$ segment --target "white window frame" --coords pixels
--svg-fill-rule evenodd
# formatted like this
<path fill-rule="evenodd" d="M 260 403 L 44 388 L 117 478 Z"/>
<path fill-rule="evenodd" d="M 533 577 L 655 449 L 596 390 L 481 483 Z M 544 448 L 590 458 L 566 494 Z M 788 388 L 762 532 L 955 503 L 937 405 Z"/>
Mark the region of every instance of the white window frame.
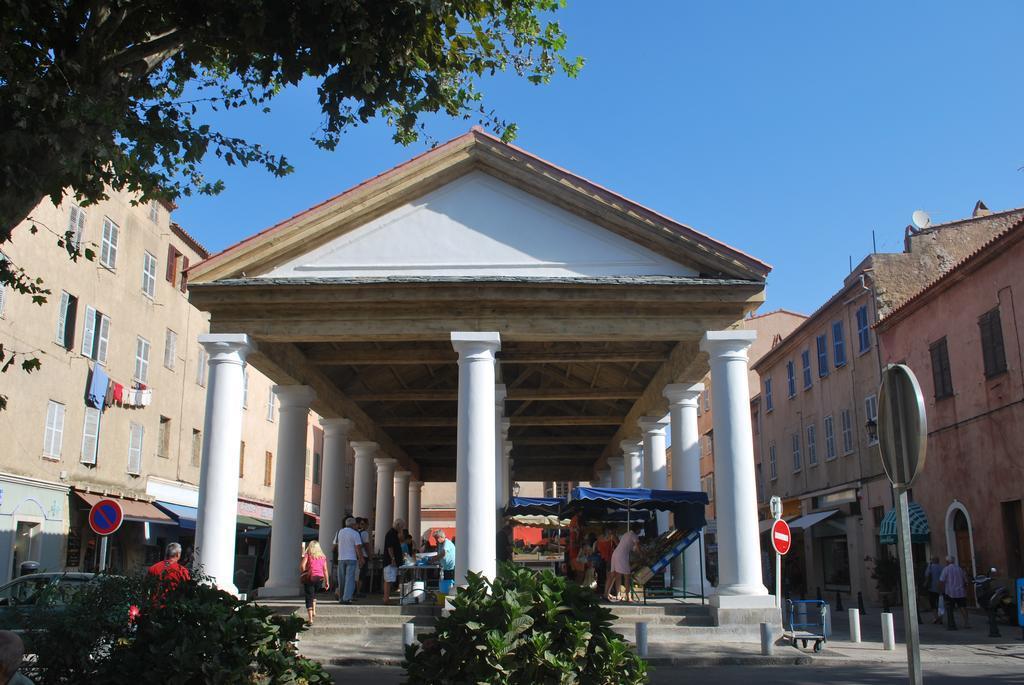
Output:
<path fill-rule="evenodd" d="M 81 463 L 87 465 L 96 465 L 97 461 L 100 429 L 101 429 L 102 417 L 100 410 L 86 405 L 83 423 L 83 435 L 80 458 Z"/>
<path fill-rule="evenodd" d="M 151 222 L 155 223 L 159 223 L 160 216 L 159 207 L 157 201 L 151 200 L 149 204 L 149 218 Z"/>
<path fill-rule="evenodd" d="M 90 306 L 86 306 L 83 327 L 83 333 L 81 353 L 84 356 L 100 363 L 106 363 L 109 340 L 110 319 L 101 312 Z M 97 318 L 99 319 L 98 331 L 96 326 Z"/>
<path fill-rule="evenodd" d="M 137 336 L 137 340 L 134 373 L 134 379 L 140 383 L 144 384 L 148 384 L 148 380 L 149 358 L 151 350 L 151 343 L 146 339 L 141 336 Z"/>
<path fill-rule="evenodd" d="M 52 400 L 48 400 L 44 429 L 44 440 L 42 453 L 44 457 L 53 460 L 60 460 L 62 448 L 65 414 L 65 404 Z"/>
<path fill-rule="evenodd" d="M 86 213 L 82 208 L 75 204 L 71 204 L 69 211 L 69 220 L 67 229 L 67 233 L 71 234 L 71 244 L 76 250 L 80 248 L 84 233 L 87 217 Z"/>
<path fill-rule="evenodd" d="M 791 433 L 792 460 L 793 462 L 793 472 L 798 473 L 802 471 L 803 461 L 802 463 L 801 440 L 800 432 Z"/>
<path fill-rule="evenodd" d="M 144 445 L 144 426 L 136 422 L 131 422 L 129 429 L 128 460 L 126 472 L 130 475 L 136 476 L 141 475 L 142 467 L 142 460 Z"/>
<path fill-rule="evenodd" d="M 175 331 L 168 328 L 165 333 L 165 347 L 163 364 L 166 369 L 175 370 L 176 356 L 176 347 L 177 335 Z"/>
<path fill-rule="evenodd" d="M 116 265 L 119 239 L 119 226 L 108 217 L 104 217 L 103 231 L 101 241 L 100 258 L 99 260 L 101 265 L 111 270 L 116 269 Z"/>
<path fill-rule="evenodd" d="M 156 257 L 147 251 L 144 251 L 143 261 L 142 282 L 142 292 L 147 298 L 152 299 L 155 297 L 156 271 L 157 263 Z"/>
<path fill-rule="evenodd" d="M 816 466 L 818 462 L 816 447 L 816 425 L 812 423 L 806 427 L 807 453 L 809 466 Z"/>
<path fill-rule="evenodd" d="M 851 414 L 849 409 L 843 409 L 841 412 L 841 425 L 843 444 L 843 454 L 846 455 L 854 451 L 853 443 L 852 422 Z"/>
<path fill-rule="evenodd" d="M 865 399 L 865 411 L 866 421 L 875 421 L 877 425 L 877 398 L 875 394 L 870 394 Z M 868 436 L 868 445 L 873 445 L 878 444 L 877 429 L 873 438 L 869 433 Z"/>
<path fill-rule="evenodd" d="M 274 392 L 273 386 L 268 388 L 267 404 L 266 421 L 273 423 L 275 420 L 275 408 L 276 396 Z"/>
<path fill-rule="evenodd" d="M 774 441 L 769 444 L 769 473 L 771 481 L 776 481 L 778 477 L 777 466 L 777 455 Z"/>
<path fill-rule="evenodd" d="M 831 415 L 824 418 L 824 425 L 826 445 L 826 461 L 827 461 L 837 458 L 834 429 L 834 419 Z"/>

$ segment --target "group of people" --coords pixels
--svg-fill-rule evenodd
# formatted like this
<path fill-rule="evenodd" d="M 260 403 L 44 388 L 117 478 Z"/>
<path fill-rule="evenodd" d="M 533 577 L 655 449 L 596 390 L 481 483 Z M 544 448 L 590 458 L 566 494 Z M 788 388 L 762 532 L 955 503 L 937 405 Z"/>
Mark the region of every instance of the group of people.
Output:
<path fill-rule="evenodd" d="M 620 537 L 609 527 L 604 528 L 600 536 L 591 532 L 582 543 L 577 543 L 578 533 L 574 537 L 574 530 L 570 526 L 570 567 L 574 576 L 582 585 L 597 588 L 608 601 L 616 602 L 629 600 L 632 589 L 632 578 L 631 567 L 633 554 L 639 552 L 640 532 L 643 527 L 639 524 L 633 524 Z"/>
<path fill-rule="evenodd" d="M 945 615 L 947 630 L 957 630 L 955 616 L 956 608 L 960 610 L 965 628 L 969 628 L 969 615 L 967 609 L 967 575 L 952 556 L 947 556 L 944 568 L 939 563 L 939 557 L 933 557 L 924 572 L 924 587 L 929 594 L 930 607 L 934 614 L 933 623 L 941 624 Z"/>
<path fill-rule="evenodd" d="M 338 531 L 333 541 L 332 550 L 338 599 L 341 604 L 351 604 L 362 584 L 364 593 L 369 582 L 368 561 L 372 554 L 372 541 L 367 519 L 358 517 L 348 517 L 343 528 Z M 405 527 L 405 522 L 397 518 L 383 538 L 383 604 L 390 604 L 392 593 L 398 582 L 398 569 L 410 559 L 414 558 L 417 550 L 414 540 Z M 309 624 L 313 623 L 316 616 L 317 593 L 331 590 L 331 566 L 320 544 L 315 539 L 304 547 L 300 564 L 300 569 Z M 439 531 L 439 553 L 446 572 L 450 564 L 450 573 L 454 575 L 454 547 L 449 541 L 445 549 L 443 531 Z M 448 551 L 447 560 L 441 550 Z"/>

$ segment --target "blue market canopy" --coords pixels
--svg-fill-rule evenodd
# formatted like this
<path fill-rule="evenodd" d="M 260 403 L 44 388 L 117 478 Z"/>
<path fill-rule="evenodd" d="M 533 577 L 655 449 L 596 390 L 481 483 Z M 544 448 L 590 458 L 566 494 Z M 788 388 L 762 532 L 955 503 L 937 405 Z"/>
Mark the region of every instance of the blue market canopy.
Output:
<path fill-rule="evenodd" d="M 930 529 L 926 513 L 918 503 L 910 501 L 908 510 L 912 543 L 928 543 L 930 536 Z M 880 544 L 898 544 L 896 509 L 892 509 L 886 513 L 881 522 L 879 532 Z"/>
<path fill-rule="evenodd" d="M 644 511 L 668 511 L 675 514 L 677 528 L 699 528 L 705 525 L 704 511 L 709 498 L 705 492 L 695 492 L 638 488 L 608 488 L 576 487 L 572 491 L 569 503 L 566 508 L 567 515 L 572 515 L 578 512 L 592 512 L 596 510 L 625 510 L 630 513 L 637 510 Z"/>
<path fill-rule="evenodd" d="M 524 515 L 539 515 L 544 516 L 555 515 L 559 515 L 566 503 L 565 498 L 511 497 L 508 504 L 505 509 L 505 516 Z"/>

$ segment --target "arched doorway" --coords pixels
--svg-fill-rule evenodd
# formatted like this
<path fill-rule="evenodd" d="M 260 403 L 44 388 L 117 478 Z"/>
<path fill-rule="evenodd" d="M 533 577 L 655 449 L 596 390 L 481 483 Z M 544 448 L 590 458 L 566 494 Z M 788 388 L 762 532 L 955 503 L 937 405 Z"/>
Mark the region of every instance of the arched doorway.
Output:
<path fill-rule="evenodd" d="M 973 539 L 973 531 L 970 514 L 961 502 L 954 500 L 947 510 L 945 521 L 945 529 L 948 554 L 956 558 L 958 562 L 966 568 L 972 577 L 977 574 L 975 563 L 975 557 Z"/>

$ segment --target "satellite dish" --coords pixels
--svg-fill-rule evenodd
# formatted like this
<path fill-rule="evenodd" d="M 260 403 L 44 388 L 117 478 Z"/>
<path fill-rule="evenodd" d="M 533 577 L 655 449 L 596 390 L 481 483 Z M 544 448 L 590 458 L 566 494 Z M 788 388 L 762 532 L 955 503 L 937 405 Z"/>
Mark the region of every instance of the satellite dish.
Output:
<path fill-rule="evenodd" d="M 915 227 L 922 229 L 928 228 L 931 224 L 931 219 L 927 212 L 920 210 L 915 210 L 912 215 L 912 221 Z"/>

